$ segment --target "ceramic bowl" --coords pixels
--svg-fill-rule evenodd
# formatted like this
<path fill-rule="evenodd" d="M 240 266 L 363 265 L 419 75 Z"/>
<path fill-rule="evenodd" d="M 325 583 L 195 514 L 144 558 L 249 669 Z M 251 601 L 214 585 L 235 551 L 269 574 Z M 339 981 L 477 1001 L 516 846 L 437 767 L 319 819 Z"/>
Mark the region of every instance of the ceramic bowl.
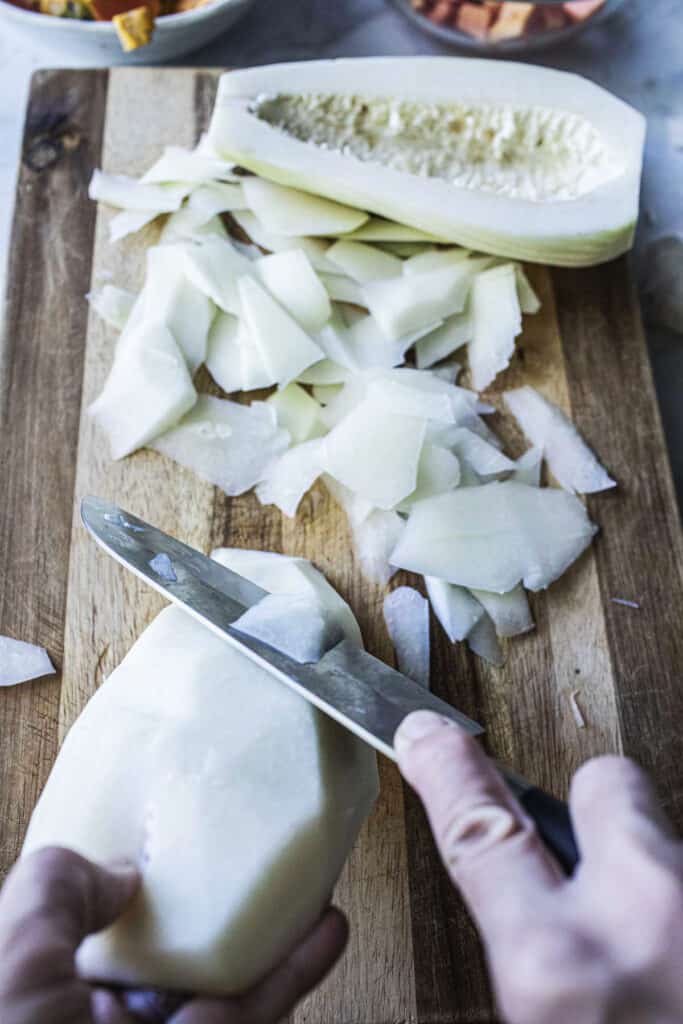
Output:
<path fill-rule="evenodd" d="M 545 29 L 515 37 L 493 42 L 485 38 L 479 39 L 466 34 L 453 25 L 436 23 L 427 16 L 410 0 L 391 0 L 392 3 L 418 27 L 423 31 L 456 48 L 491 57 L 521 54 L 525 52 L 543 49 L 567 42 L 575 36 L 598 24 L 622 6 L 625 0 L 606 0 L 600 8 L 589 17 L 558 29 Z M 536 0 L 536 7 L 551 7 L 551 4 Z M 562 7 L 558 0 L 552 0 L 552 5 Z"/>
<path fill-rule="evenodd" d="M 214 40 L 216 36 L 225 31 L 252 6 L 254 0 L 214 0 L 205 6 L 186 12 L 157 18 L 153 39 L 148 45 L 127 53 L 123 51 L 115 27 L 109 22 L 85 21 L 50 16 L 25 10 L 0 0 L 0 31 L 11 32 L 52 55 L 53 62 L 61 56 L 70 60 L 77 60 L 93 65 L 138 64 L 155 64 L 183 56 Z"/>

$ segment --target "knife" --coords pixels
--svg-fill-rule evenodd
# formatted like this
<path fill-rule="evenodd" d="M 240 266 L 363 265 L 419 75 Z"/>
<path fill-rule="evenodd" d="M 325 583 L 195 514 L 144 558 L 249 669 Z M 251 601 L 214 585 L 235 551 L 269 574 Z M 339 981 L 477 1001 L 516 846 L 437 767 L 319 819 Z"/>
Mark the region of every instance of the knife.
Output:
<path fill-rule="evenodd" d="M 318 662 L 302 664 L 260 640 L 234 628 L 234 623 L 252 606 L 267 596 L 267 592 L 243 577 L 119 507 L 95 497 L 85 497 L 81 504 L 81 518 L 87 530 L 108 554 L 163 595 L 332 718 L 394 761 L 393 737 L 403 718 L 414 710 L 431 710 L 449 719 L 471 735 L 482 735 L 483 727 L 412 680 L 345 639 L 330 649 Z M 577 866 L 579 855 L 567 806 L 496 761 L 502 775 L 535 824 L 542 839 L 568 874 Z"/>

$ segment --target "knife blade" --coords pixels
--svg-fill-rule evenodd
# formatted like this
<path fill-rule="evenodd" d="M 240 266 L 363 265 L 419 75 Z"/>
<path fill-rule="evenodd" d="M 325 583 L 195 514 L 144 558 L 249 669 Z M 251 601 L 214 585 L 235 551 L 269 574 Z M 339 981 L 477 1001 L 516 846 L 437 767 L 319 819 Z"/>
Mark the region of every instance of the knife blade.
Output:
<path fill-rule="evenodd" d="M 266 591 L 201 553 L 124 510 L 93 497 L 83 499 L 81 510 L 83 523 L 100 546 L 114 558 L 162 594 L 330 716 L 394 761 L 393 736 L 403 718 L 413 710 L 429 709 L 449 718 L 470 734 L 477 735 L 484 731 L 480 725 L 408 678 L 347 640 L 340 642 L 315 663 L 301 663 L 263 642 L 234 628 L 234 624 L 246 610 L 264 598 Z"/>
<path fill-rule="evenodd" d="M 401 721 L 414 710 L 431 710 L 449 719 L 471 735 L 482 735 L 484 729 L 469 717 L 348 640 L 341 641 L 314 663 L 301 663 L 260 640 L 240 631 L 234 625 L 244 612 L 267 596 L 267 592 L 238 574 L 131 513 L 91 495 L 80 502 L 83 525 L 110 556 L 282 682 L 386 756 L 397 761 L 392 739 Z M 535 822 L 543 839 L 568 873 L 577 864 L 578 854 L 566 805 L 536 787 L 515 772 L 496 762 L 506 781 Z"/>

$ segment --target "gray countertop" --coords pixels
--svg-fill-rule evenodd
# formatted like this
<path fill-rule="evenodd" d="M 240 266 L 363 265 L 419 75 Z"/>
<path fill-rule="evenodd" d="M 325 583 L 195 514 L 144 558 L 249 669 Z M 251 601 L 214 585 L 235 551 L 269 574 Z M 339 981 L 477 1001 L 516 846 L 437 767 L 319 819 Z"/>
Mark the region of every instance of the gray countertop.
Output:
<path fill-rule="evenodd" d="M 627 0 L 622 9 L 602 25 L 593 27 L 567 45 L 533 55 L 533 61 L 583 73 L 640 109 L 649 119 L 642 197 L 642 211 L 634 257 L 637 278 L 642 287 L 647 270 L 647 246 L 654 238 L 683 228 L 683 3 L 679 0 Z M 413 26 L 385 0 L 290 0 L 278 3 L 261 0 L 236 27 L 204 49 L 179 62 L 185 65 L 238 66 L 317 57 L 425 54 L 439 54 L 453 52 Z M 11 37 L 0 39 L 0 260 L 5 263 L 24 108 L 30 73 L 46 63 L 44 54 Z M 683 493 L 683 337 L 648 322 L 648 340 L 680 503 Z"/>

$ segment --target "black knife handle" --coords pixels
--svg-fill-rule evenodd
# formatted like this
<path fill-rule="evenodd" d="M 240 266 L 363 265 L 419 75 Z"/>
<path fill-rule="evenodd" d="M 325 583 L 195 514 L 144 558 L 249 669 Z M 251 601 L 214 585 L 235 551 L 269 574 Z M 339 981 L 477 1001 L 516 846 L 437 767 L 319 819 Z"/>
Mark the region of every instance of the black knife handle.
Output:
<path fill-rule="evenodd" d="M 518 800 L 534 822 L 538 832 L 544 843 L 568 875 L 572 874 L 578 864 L 580 857 L 567 804 L 537 787 L 530 787 L 518 794 Z"/>

